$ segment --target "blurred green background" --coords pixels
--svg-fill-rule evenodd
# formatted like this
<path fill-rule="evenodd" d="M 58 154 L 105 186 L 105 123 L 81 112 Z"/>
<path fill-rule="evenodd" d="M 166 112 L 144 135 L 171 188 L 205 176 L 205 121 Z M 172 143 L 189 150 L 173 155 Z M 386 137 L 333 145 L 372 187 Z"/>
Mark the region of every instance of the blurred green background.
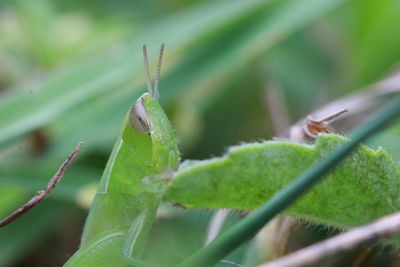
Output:
<path fill-rule="evenodd" d="M 149 47 L 150 67 L 154 70 L 159 47 L 163 41 L 166 45 L 160 88 L 160 101 L 175 127 L 184 159 L 203 159 L 222 154 L 227 146 L 246 141 L 269 139 L 276 135 L 265 99 L 267 83 L 279 84 L 290 124 L 297 121 L 328 101 L 345 95 L 378 81 L 394 71 L 400 58 L 400 1 L 344 0 L 235 0 L 213 1 L 153 0 L 143 1 L 113 0 L 56 0 L 4 1 L 0 1 L 0 217 L 5 216 L 45 186 L 48 180 L 75 145 L 83 139 L 86 143 L 77 160 L 51 196 L 28 214 L 0 231 L 0 266 L 61 266 L 76 249 L 87 211 L 84 199 L 99 179 L 120 128 L 123 117 L 131 104 L 145 89 L 141 46 L 146 43 Z M 177 262 L 202 246 L 211 211 L 184 211 L 166 206 L 155 223 L 146 257 L 161 265 L 166 261 Z M 251 257 L 244 247 L 229 257 L 237 263 L 250 264 Z M 228 221 L 227 226 L 239 219 L 234 213 Z"/>

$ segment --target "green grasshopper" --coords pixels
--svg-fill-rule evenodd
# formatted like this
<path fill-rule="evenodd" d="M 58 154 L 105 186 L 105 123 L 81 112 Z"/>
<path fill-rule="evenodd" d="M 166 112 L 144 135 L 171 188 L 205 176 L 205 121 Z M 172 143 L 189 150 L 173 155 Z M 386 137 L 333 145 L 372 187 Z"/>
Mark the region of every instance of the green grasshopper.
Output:
<path fill-rule="evenodd" d="M 153 87 L 149 71 L 146 46 L 143 47 L 144 62 L 148 92 L 139 97 L 130 109 L 124 121 L 122 132 L 115 145 L 106 167 L 84 228 L 80 248 L 64 266 L 72 266 L 147 266 L 140 258 L 146 237 L 160 202 L 163 187 L 171 176 L 172 171 L 177 169 L 180 159 L 178 148 L 173 128 L 158 101 L 158 85 L 164 46 L 162 45 L 160 51 L 158 64 Z"/>

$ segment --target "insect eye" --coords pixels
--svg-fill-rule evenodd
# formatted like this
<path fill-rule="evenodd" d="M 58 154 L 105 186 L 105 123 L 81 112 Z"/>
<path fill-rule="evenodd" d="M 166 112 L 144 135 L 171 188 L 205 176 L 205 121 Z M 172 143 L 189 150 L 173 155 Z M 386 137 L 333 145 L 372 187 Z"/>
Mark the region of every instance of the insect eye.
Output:
<path fill-rule="evenodd" d="M 148 114 L 145 108 L 141 99 L 138 99 L 133 105 L 131 108 L 129 118 L 130 123 L 132 127 L 138 131 L 143 132 L 149 133 L 152 127 L 149 118 Z"/>

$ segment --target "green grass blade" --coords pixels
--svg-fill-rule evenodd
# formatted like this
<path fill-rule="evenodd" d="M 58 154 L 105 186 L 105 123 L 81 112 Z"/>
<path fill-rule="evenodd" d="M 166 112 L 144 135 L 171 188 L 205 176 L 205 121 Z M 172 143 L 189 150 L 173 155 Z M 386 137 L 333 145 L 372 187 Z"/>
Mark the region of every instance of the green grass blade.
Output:
<path fill-rule="evenodd" d="M 345 157 L 357 147 L 359 143 L 378 131 L 397 115 L 400 113 L 400 97 L 396 97 L 380 112 L 368 123 L 354 132 L 351 141 L 342 145 L 329 156 L 322 160 L 306 171 L 297 179 L 277 194 L 266 204 L 218 238 L 202 249 L 181 263 L 179 267 L 210 266 L 216 263 L 252 236 L 277 214 L 289 206 L 319 181 L 341 161 Z"/>
<path fill-rule="evenodd" d="M 176 53 L 182 50 L 187 46 L 218 31 L 244 17 L 249 16 L 255 12 L 269 5 L 269 1 L 256 0 L 242 1 L 224 1 L 205 3 L 158 21 L 139 33 L 135 38 L 128 42 L 121 44 L 120 48 L 116 51 L 112 49 L 91 60 L 71 66 L 64 70 L 54 74 L 45 81 L 29 88 L 30 91 L 18 91 L 0 100 L 0 146 L 12 140 L 57 119 L 62 115 L 72 110 L 81 104 L 104 93 L 110 92 L 116 87 L 121 87 L 134 81 L 140 81 L 142 76 L 142 66 L 140 46 L 144 43 L 149 43 L 149 49 L 164 42 L 170 47 L 168 54 Z"/>

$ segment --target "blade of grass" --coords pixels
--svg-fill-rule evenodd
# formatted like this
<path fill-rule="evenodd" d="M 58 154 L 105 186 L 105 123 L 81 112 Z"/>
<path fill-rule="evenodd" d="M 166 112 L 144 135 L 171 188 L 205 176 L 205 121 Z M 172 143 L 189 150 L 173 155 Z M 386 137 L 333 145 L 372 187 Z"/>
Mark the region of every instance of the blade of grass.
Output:
<path fill-rule="evenodd" d="M 388 104 L 373 118 L 367 124 L 353 132 L 351 141 L 342 145 L 330 155 L 307 170 L 298 178 L 278 193 L 259 209 L 233 227 L 220 237 L 191 256 L 178 265 L 180 267 L 210 266 L 216 263 L 235 249 L 241 244 L 253 236 L 270 220 L 280 212 L 289 206 L 325 176 L 330 171 L 344 158 L 358 146 L 358 144 L 387 125 L 390 120 L 394 119 L 396 115 L 400 114 L 400 97 L 397 97 Z"/>
<path fill-rule="evenodd" d="M 115 86 L 121 87 L 141 78 L 141 59 L 140 48 L 143 43 L 149 43 L 149 50 L 163 42 L 168 44 L 170 55 L 181 52 L 189 45 L 218 32 L 231 24 L 252 14 L 269 5 L 270 1 L 255 0 L 243 1 L 231 1 L 225 0 L 216 2 L 208 2 L 163 18 L 139 32 L 135 38 L 120 45 L 118 49 L 112 48 L 95 58 L 73 65 L 68 68 L 52 74 L 48 79 L 26 90 L 13 92 L 0 100 L 0 146 L 50 122 L 54 121 L 62 115 L 72 110 L 80 104 L 86 103 L 91 99 L 104 93 L 110 92 Z"/>

